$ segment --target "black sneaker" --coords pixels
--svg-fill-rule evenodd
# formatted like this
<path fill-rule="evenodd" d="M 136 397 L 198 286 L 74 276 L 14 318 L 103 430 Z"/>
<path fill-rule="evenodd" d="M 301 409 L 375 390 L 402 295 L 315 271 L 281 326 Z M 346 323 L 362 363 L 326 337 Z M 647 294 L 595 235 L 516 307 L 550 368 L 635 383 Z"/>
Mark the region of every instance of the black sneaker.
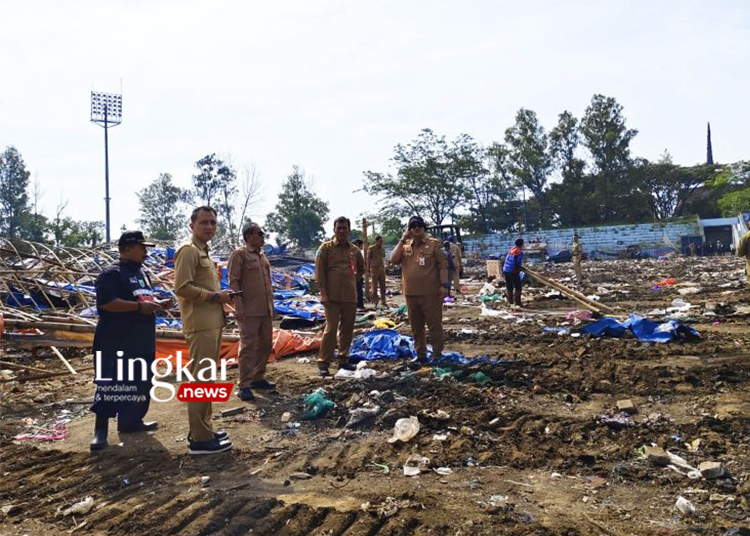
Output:
<path fill-rule="evenodd" d="M 241 388 L 238 392 L 238 397 L 243 401 L 254 401 L 255 398 L 250 388 Z"/>
<path fill-rule="evenodd" d="M 341 362 L 343 363 L 339 363 L 338 367 L 340 370 L 355 371 L 357 370 L 355 365 L 352 365 L 346 362 Z"/>
<path fill-rule="evenodd" d="M 260 380 L 251 382 L 250 386 L 252 389 L 271 390 L 276 389 L 276 384 L 275 384 L 264 379 Z"/>
<path fill-rule="evenodd" d="M 232 443 L 228 441 L 220 441 L 216 439 L 202 442 L 189 442 L 189 452 L 193 455 L 200 455 L 220 453 L 228 450 L 232 448 Z"/>
<path fill-rule="evenodd" d="M 219 431 L 214 433 L 214 438 L 220 442 L 221 442 L 228 439 L 228 433 L 225 431 Z"/>
<path fill-rule="evenodd" d="M 330 372 L 327 366 L 323 365 L 318 367 L 319 375 L 322 377 L 328 377 L 330 376 Z"/>

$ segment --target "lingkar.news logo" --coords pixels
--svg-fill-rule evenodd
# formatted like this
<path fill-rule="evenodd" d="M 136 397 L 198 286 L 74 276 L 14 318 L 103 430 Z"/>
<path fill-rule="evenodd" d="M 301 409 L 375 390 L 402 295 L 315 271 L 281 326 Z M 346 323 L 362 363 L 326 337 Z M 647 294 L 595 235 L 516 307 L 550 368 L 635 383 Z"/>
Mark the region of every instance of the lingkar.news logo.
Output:
<path fill-rule="evenodd" d="M 160 402 L 168 402 L 176 396 L 180 402 L 225 402 L 229 400 L 233 387 L 232 382 L 226 382 L 226 362 L 222 361 L 219 368 L 214 360 L 207 358 L 201 359 L 198 364 L 203 366 L 197 370 L 197 374 L 193 375 L 188 368 L 190 361 L 183 363 L 182 352 L 177 350 L 174 365 L 170 358 L 158 358 L 153 361 L 150 368 L 153 376 L 150 392 L 151 399 Z M 137 357 L 125 360 L 121 359 L 125 354 L 121 351 L 117 352 L 117 371 L 116 378 L 105 378 L 101 376 L 101 351 L 97 351 L 95 356 L 96 364 L 96 372 L 95 381 L 99 383 L 108 381 L 127 382 L 147 381 L 147 363 L 145 359 Z M 173 384 L 161 380 L 171 375 L 174 371 L 177 382 L 192 382 L 181 384 L 177 390 Z M 136 378 L 135 365 L 140 364 L 140 379 Z M 160 398 L 159 394 L 166 394 L 163 390 L 168 391 L 168 396 Z M 127 360 L 127 371 L 123 369 Z M 159 372 L 163 363 L 163 370 Z"/>

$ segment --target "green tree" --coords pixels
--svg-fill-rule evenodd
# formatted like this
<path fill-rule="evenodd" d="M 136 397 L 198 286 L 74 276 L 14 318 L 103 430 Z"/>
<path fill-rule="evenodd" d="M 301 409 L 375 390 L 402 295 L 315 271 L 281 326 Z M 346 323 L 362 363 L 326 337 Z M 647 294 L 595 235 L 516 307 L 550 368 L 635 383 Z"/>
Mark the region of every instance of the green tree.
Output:
<path fill-rule="evenodd" d="M 395 154 L 392 160 L 396 168 L 396 175 L 368 171 L 364 172 L 365 178 L 363 190 L 373 195 L 381 196 L 384 205 L 396 205 L 405 212 L 424 215 L 436 225 L 442 224 L 445 219 L 454 215 L 458 207 L 466 201 L 467 192 L 466 179 L 476 173 L 482 173 L 481 163 L 476 160 L 477 148 L 475 143 L 468 135 L 462 134 L 450 146 L 443 136 L 436 136 L 431 129 L 423 129 L 416 140 L 406 145 L 399 144 L 395 148 Z"/>
<path fill-rule="evenodd" d="M 750 161 L 740 161 L 733 164 L 723 167 L 719 173 L 707 183 L 712 189 L 721 193 L 717 204 L 723 216 L 735 216 L 742 213 L 750 212 Z"/>
<path fill-rule="evenodd" d="M 29 184 L 30 173 L 26 170 L 23 159 L 15 147 L 9 146 L 0 156 L 0 233 L 12 240 L 19 237 L 22 226 L 29 213 L 29 199 L 27 191 Z"/>
<path fill-rule="evenodd" d="M 136 194 L 138 198 L 140 215 L 138 222 L 147 237 L 157 240 L 177 240 L 185 229 L 187 220 L 185 205 L 192 202 L 193 196 L 191 192 L 174 184 L 172 176 L 168 173 L 161 173 L 158 178 Z"/>
<path fill-rule="evenodd" d="M 593 202 L 592 195 L 591 181 L 585 177 L 585 162 L 576 156 L 581 140 L 578 120 L 568 111 L 564 111 L 559 115 L 557 124 L 549 133 L 550 152 L 554 166 L 559 172 L 562 179 L 561 183 L 552 184 L 548 192 L 549 203 L 557 224 L 566 227 L 575 227 L 590 223 L 596 210 L 591 206 Z"/>
<path fill-rule="evenodd" d="M 622 113 L 623 107 L 613 98 L 597 94 L 592 97 L 590 105 L 586 109 L 580 128 L 584 144 L 591 153 L 594 171 L 597 176 L 597 193 L 601 198 L 601 213 L 600 218 L 602 222 L 613 220 L 614 206 L 618 203 L 613 198 L 626 193 L 624 178 L 631 166 L 630 151 L 630 143 L 639 131 L 626 128 L 626 120 Z"/>
<path fill-rule="evenodd" d="M 548 138 L 534 111 L 522 108 L 516 114 L 515 124 L 506 130 L 505 139 L 508 149 L 509 171 L 523 188 L 528 188 L 534 196 L 539 209 L 539 224 L 544 227 L 548 222 L 544 192 L 548 177 L 552 167 L 552 161 L 548 148 Z M 522 192 L 523 197 L 525 205 L 525 193 Z M 523 225 L 529 225 L 526 220 Z"/>
<path fill-rule="evenodd" d="M 310 248 L 317 244 L 324 236 L 323 224 L 327 221 L 329 212 L 328 204 L 320 199 L 314 192 L 312 184 L 305 178 L 304 171 L 295 165 L 291 174 L 284 181 L 274 211 L 266 216 L 266 230 L 277 233 L 279 238 L 279 244 L 288 241 L 301 248 Z"/>

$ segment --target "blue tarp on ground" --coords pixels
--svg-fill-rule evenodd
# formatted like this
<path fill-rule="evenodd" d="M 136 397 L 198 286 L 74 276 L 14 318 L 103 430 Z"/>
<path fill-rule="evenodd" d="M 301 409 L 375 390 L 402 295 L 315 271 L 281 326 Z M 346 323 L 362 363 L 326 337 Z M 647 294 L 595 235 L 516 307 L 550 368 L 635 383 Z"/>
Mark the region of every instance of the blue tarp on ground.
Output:
<path fill-rule="evenodd" d="M 307 319 L 324 319 L 325 315 L 321 305 L 317 300 L 308 300 L 306 301 L 290 299 L 288 300 L 274 300 L 274 308 L 277 314 Z"/>
<path fill-rule="evenodd" d="M 356 338 L 352 343 L 349 354 L 351 358 L 370 361 L 372 360 L 387 359 L 412 358 L 416 357 L 413 338 L 401 335 L 397 331 L 388 329 L 371 330 Z M 501 364 L 505 362 L 493 360 L 486 356 L 468 359 L 456 352 L 443 353 L 441 358 L 434 362 L 443 362 L 447 361 L 463 365 L 470 365 L 480 363 Z M 432 351 L 428 346 L 428 360 L 433 361 Z"/>
<path fill-rule="evenodd" d="M 301 297 L 307 293 L 303 290 L 277 290 L 272 293 L 275 300 L 284 300 L 297 297 Z"/>
<path fill-rule="evenodd" d="M 622 337 L 628 329 L 638 340 L 646 342 L 666 343 L 675 340 L 685 341 L 701 339 L 698 331 L 676 320 L 669 320 L 665 322 L 655 322 L 633 313 L 625 322 L 621 323 L 616 319 L 608 317 L 603 318 L 586 326 L 578 331 L 597 337 L 603 336 L 612 337 Z"/>

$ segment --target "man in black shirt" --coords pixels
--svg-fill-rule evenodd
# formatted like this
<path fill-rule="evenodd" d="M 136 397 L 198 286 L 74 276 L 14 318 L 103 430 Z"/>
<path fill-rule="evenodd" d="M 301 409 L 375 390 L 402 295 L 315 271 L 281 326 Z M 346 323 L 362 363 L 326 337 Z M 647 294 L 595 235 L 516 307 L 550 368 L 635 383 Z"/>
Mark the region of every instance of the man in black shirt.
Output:
<path fill-rule="evenodd" d="M 96 394 L 91 409 L 96 415 L 95 436 L 90 446 L 91 450 L 101 450 L 107 446 L 108 420 L 117 416 L 119 432 L 124 433 L 156 430 L 157 422 L 145 423 L 143 419 L 149 409 L 152 374 L 151 367 L 155 357 L 155 312 L 164 309 L 170 305 L 171 300 L 155 300 L 149 278 L 142 269 L 142 264 L 146 257 L 146 247 L 156 245 L 146 241 L 141 231 L 126 231 L 119 237 L 118 246 L 120 259 L 105 268 L 96 280 L 97 307 L 99 314 L 93 345 L 96 367 L 95 374 Z"/>

